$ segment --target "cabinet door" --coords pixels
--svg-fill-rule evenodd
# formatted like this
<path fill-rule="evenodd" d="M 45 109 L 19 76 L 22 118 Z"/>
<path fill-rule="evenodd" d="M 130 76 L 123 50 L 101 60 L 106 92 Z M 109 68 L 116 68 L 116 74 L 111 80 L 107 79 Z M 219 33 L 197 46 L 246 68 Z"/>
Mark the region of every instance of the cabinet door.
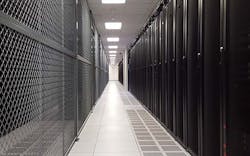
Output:
<path fill-rule="evenodd" d="M 187 1 L 185 7 L 187 15 L 186 16 L 187 19 L 185 19 L 186 23 L 186 34 L 185 39 L 186 44 L 185 48 L 187 56 L 187 129 L 187 146 L 191 153 L 194 153 L 194 155 L 198 155 L 198 111 L 199 91 L 198 93 L 200 86 L 199 79 L 198 58 L 198 4 L 198 0 L 185 0 Z"/>
<path fill-rule="evenodd" d="M 170 1 L 168 5 L 167 12 L 167 25 L 166 29 L 167 33 L 167 45 L 166 49 L 167 53 L 167 57 L 168 63 L 167 61 L 168 67 L 168 73 L 167 71 L 168 80 L 167 84 L 168 84 L 167 92 L 168 96 L 167 103 L 167 125 L 170 130 L 173 131 L 173 108 L 175 92 L 174 87 L 175 80 L 174 60 L 173 43 L 173 1 Z"/>
<path fill-rule="evenodd" d="M 200 149 L 201 155 L 206 156 L 220 156 L 220 110 L 219 77 L 220 79 L 219 70 L 219 61 L 220 23 L 220 1 L 216 0 L 201 0 L 198 2 L 202 2 L 202 11 L 200 17 L 201 17 L 200 21 L 202 22 L 200 26 L 201 33 L 200 35 L 201 61 L 201 88 L 200 92 L 201 98 L 199 105 L 199 117 L 200 123 L 199 127 L 200 137 Z"/>
<path fill-rule="evenodd" d="M 249 122 L 250 114 L 250 68 L 250 41 L 250 18 L 249 14 L 250 6 L 250 2 L 243 0 L 227 0 L 226 3 L 227 15 L 226 14 L 227 19 L 226 26 L 227 29 L 226 34 L 226 41 L 227 43 L 225 55 L 227 61 L 225 62 L 227 67 L 226 69 L 227 73 L 227 89 L 226 108 L 226 112 L 227 144 L 227 155 L 230 156 L 240 155 L 241 156 L 250 156 L 250 126 Z"/>
<path fill-rule="evenodd" d="M 176 95 L 175 115 L 175 119 L 176 127 L 175 125 L 176 130 L 175 132 L 177 136 L 180 140 L 183 140 L 183 87 L 184 89 L 183 82 L 184 78 L 183 59 L 183 53 L 184 55 L 183 46 L 183 0 L 175 0 L 176 6 L 174 10 L 175 14 L 174 18 L 175 24 L 174 23 L 175 27 L 175 47 L 174 47 L 176 62 L 176 88 Z"/>

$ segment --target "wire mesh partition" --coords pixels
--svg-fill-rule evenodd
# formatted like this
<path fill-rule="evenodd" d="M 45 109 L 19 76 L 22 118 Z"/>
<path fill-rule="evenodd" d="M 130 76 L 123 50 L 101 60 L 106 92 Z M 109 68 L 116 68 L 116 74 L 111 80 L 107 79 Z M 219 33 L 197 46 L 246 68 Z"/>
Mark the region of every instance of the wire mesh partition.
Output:
<path fill-rule="evenodd" d="M 22 0 L 18 1 L 0 0 L 0 80 L 0 155 L 6 156 L 11 155 L 41 155 L 60 156 L 66 154 L 77 135 L 78 131 L 82 125 L 94 102 L 95 89 L 93 88 L 94 72 L 95 67 L 93 58 L 96 53 L 100 53 L 100 50 L 94 51 L 90 49 L 93 45 L 91 38 L 93 26 L 91 26 L 90 18 L 78 24 L 78 28 L 84 28 L 91 35 L 85 34 L 76 35 L 77 31 L 76 23 L 79 20 L 77 15 L 87 17 L 89 13 L 88 7 L 86 1 L 84 5 L 80 4 L 76 4 L 74 0 Z M 98 85 L 102 88 L 98 92 L 99 97 L 107 82 L 107 61 L 103 61 L 100 73 Z M 77 37 L 82 35 L 85 41 L 84 50 L 80 51 L 81 47 L 77 42 Z M 103 55 L 100 60 L 107 59 Z M 79 10 L 78 5 L 84 6 Z M 78 51 L 81 58 L 77 57 Z"/>

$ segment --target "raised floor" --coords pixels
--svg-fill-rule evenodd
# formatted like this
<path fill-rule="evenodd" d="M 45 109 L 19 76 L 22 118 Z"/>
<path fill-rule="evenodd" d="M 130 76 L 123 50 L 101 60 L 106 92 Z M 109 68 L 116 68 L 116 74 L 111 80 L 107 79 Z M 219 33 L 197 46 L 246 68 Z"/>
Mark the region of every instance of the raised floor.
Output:
<path fill-rule="evenodd" d="M 115 81 L 108 82 L 108 84 L 103 94 L 97 103 L 94 109 L 86 123 L 79 137 L 79 141 L 75 143 L 68 156 L 190 156 L 167 132 L 141 105 L 130 93 L 126 91 L 120 83 Z"/>

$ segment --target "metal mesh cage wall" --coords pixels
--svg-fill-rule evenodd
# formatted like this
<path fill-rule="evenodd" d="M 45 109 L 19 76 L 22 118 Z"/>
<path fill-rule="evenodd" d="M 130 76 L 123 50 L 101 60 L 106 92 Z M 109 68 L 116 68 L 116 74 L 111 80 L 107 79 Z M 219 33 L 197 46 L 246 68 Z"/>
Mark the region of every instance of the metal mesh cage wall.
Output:
<path fill-rule="evenodd" d="M 92 44 L 92 25 L 90 11 L 86 0 L 80 0 L 78 6 L 78 11 L 79 9 L 78 15 L 79 29 L 78 31 L 80 36 L 79 37 L 80 41 L 78 45 L 79 48 L 78 53 L 78 54 L 86 59 L 92 63 L 93 63 L 93 56 L 91 42 Z"/>
<path fill-rule="evenodd" d="M 88 54 L 81 55 L 86 58 L 85 63 L 79 60 L 76 53 L 77 49 L 76 40 L 76 15 L 77 8 L 74 0 L 22 0 L 18 1 L 6 0 L 0 0 L 0 80 L 0 155 L 41 155 L 60 156 L 66 154 L 75 139 L 77 135 L 77 118 L 76 113 L 80 116 L 86 116 L 89 112 L 87 111 L 90 103 L 94 103 L 94 99 L 88 97 L 94 97 L 94 90 L 89 91 L 93 77 L 87 75 L 92 75 L 93 71 L 92 61 L 90 58 L 92 52 L 91 47 L 87 50 Z M 79 98 L 84 108 L 85 113 L 77 113 L 78 107 L 77 103 Z M 106 71 L 99 85 L 104 88 L 107 82 Z M 86 44 L 93 45 L 93 40 L 86 40 Z M 89 11 L 85 6 L 82 11 Z M 87 23 L 80 26 L 88 27 Z M 77 77 L 81 74 L 82 78 Z M 105 60 L 104 57 L 99 60 Z M 89 35 L 83 34 L 85 37 Z M 108 62 L 104 62 L 103 66 Z M 80 89 L 82 91 L 77 93 Z M 78 125 L 84 123 L 80 122 Z M 89 96 L 85 95 L 92 94 Z"/>
<path fill-rule="evenodd" d="M 1 99 L 0 146 L 0 155 L 63 155 L 67 150 L 75 138 L 75 94 L 75 60 L 72 56 L 74 53 L 75 39 L 74 35 L 75 31 L 74 16 L 75 18 L 75 2 L 68 0 L 61 1 L 57 0 L 33 1 L 29 0 L 25 1 L 14 1 L 0 0 L 0 14 L 1 18 L 0 33 L 1 37 L 0 41 L 1 47 Z"/>
<path fill-rule="evenodd" d="M 78 32 L 77 36 L 78 38 L 78 55 L 77 53 L 78 61 L 78 102 L 77 109 L 78 107 L 77 128 L 78 134 L 79 134 L 84 123 L 88 116 L 96 101 L 99 97 L 104 89 L 108 81 L 107 76 L 107 70 L 106 66 L 107 66 L 106 56 L 103 49 L 97 29 L 96 31 L 94 20 L 90 11 L 86 0 L 80 0 L 77 6 L 77 10 Z"/>

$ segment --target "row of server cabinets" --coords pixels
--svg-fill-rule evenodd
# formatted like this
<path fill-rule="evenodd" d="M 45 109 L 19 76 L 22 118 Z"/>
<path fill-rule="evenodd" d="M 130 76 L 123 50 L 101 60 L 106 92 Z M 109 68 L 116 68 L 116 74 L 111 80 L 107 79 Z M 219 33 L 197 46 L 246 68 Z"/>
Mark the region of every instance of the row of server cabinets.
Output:
<path fill-rule="evenodd" d="M 162 4 L 154 15 L 154 20 L 151 20 L 138 40 L 130 50 L 129 63 L 129 89 L 152 113 L 187 150 L 194 156 L 250 156 L 250 126 L 249 122 L 250 114 L 250 66 L 249 31 L 250 17 L 248 14 L 250 7 L 250 2 L 242 0 L 172 0 Z"/>
<path fill-rule="evenodd" d="M 0 156 L 14 156 L 24 155 L 45 156 L 58 156 L 67 155 L 74 142 L 77 138 L 92 108 L 104 89 L 108 81 L 108 63 L 100 37 L 97 31 L 90 11 L 86 0 L 20 0 L 16 1 L 8 0 L 0 0 Z"/>
<path fill-rule="evenodd" d="M 123 71 L 123 61 L 121 61 L 118 66 L 120 67 L 118 67 L 119 69 L 119 74 L 118 72 L 119 76 L 118 74 L 118 79 L 121 84 L 123 84 L 123 76 L 124 78 Z"/>

